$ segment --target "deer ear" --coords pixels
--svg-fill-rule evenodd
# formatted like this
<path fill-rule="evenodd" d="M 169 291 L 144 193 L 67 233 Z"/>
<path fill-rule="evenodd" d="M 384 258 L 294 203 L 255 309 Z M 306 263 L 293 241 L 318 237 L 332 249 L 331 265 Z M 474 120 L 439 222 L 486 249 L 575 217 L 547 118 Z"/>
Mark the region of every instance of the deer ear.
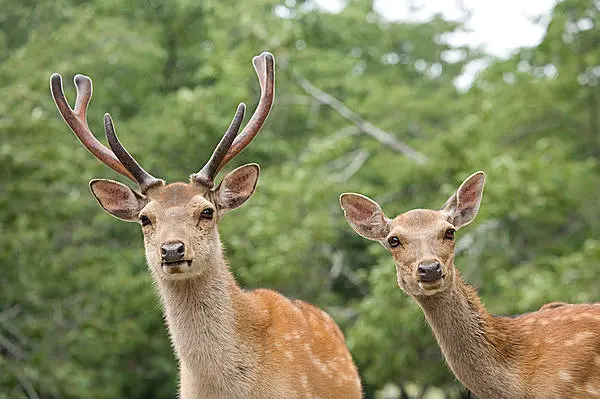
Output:
<path fill-rule="evenodd" d="M 116 181 L 101 179 L 95 179 L 90 182 L 90 188 L 94 196 L 104 210 L 119 219 L 132 222 L 137 222 L 140 210 L 146 205 L 146 200 L 140 195 L 127 186 Z"/>
<path fill-rule="evenodd" d="M 258 165 L 253 163 L 239 167 L 227 174 L 217 189 L 215 190 L 219 208 L 225 212 L 236 208 L 242 205 L 254 192 L 259 176 L 260 169 Z"/>
<path fill-rule="evenodd" d="M 463 182 L 459 188 L 446 202 L 441 210 L 447 215 L 449 222 L 453 224 L 456 229 L 471 223 L 477 214 L 479 209 L 482 197 L 485 180 L 485 172 L 479 171 L 470 176 Z"/>
<path fill-rule="evenodd" d="M 345 193 L 340 196 L 340 204 L 344 212 L 346 219 L 355 232 L 368 239 L 379 241 L 384 240 L 389 233 L 389 220 L 384 214 L 380 206 L 374 201 L 363 195 L 351 193 Z"/>

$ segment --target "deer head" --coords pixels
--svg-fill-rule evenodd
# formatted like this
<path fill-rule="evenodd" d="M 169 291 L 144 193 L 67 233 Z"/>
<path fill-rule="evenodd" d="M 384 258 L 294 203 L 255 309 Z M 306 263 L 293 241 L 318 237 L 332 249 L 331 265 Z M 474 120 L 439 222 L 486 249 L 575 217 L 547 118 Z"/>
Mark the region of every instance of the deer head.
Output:
<path fill-rule="evenodd" d="M 466 179 L 457 190 L 446 202 L 440 210 L 415 209 L 402 214 L 392 219 L 387 218 L 378 203 L 361 194 L 347 193 L 341 195 L 340 202 L 346 218 L 352 228 L 361 236 L 379 242 L 390 251 L 396 266 L 398 284 L 404 291 L 413 296 L 433 295 L 451 288 L 454 280 L 454 239 L 455 231 L 468 224 L 475 218 L 479 208 L 483 191 L 485 176 L 483 172 L 477 172 Z"/>
<path fill-rule="evenodd" d="M 260 130 L 266 119 L 273 103 L 274 91 L 274 56 L 267 52 L 253 58 L 253 64 L 259 79 L 261 90 L 261 97 L 256 110 L 245 128 L 238 134 L 245 112 L 245 104 L 240 104 L 231 124 L 206 164 L 200 171 L 191 175 L 189 183 L 178 182 L 166 185 L 164 181 L 154 177 L 144 170 L 126 150 L 118 140 L 110 114 L 105 114 L 104 125 L 110 149 L 99 142 L 88 127 L 86 116 L 87 107 L 92 95 L 92 82 L 87 76 L 76 75 L 74 79 L 77 90 L 75 109 L 71 109 L 64 95 L 61 76 L 54 73 L 51 78 L 51 90 L 56 104 L 65 121 L 86 148 L 102 162 L 117 172 L 129 178 L 139 186 L 139 193 L 119 182 L 103 179 L 91 180 L 90 185 L 92 193 L 104 210 L 122 220 L 140 223 L 144 237 L 145 252 L 150 269 L 156 277 L 167 279 L 184 279 L 204 274 L 211 265 L 217 251 L 222 249 L 216 224 L 223 214 L 242 205 L 253 194 L 259 175 L 259 166 L 255 164 L 244 165 L 227 174 L 216 188 L 214 182 L 219 171 L 248 145 Z"/>

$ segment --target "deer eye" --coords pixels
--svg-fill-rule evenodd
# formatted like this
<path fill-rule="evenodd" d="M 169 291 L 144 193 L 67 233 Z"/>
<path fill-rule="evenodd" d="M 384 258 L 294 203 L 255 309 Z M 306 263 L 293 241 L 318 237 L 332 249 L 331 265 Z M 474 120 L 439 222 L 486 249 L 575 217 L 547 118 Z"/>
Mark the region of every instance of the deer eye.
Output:
<path fill-rule="evenodd" d="M 449 240 L 453 240 L 455 235 L 455 229 L 451 228 L 448 228 L 445 233 L 444 238 Z"/>
<path fill-rule="evenodd" d="M 391 248 L 392 246 L 393 248 L 398 246 L 401 244 L 399 238 L 395 236 L 393 236 L 388 238 L 388 242 Z"/>
<path fill-rule="evenodd" d="M 209 219 L 209 220 L 213 218 L 213 209 L 209 208 L 205 208 L 201 213 L 201 217 L 205 219 Z"/>
<path fill-rule="evenodd" d="M 140 222 L 142 226 L 147 226 L 152 224 L 150 219 L 149 217 L 145 215 L 141 215 L 140 218 Z"/>

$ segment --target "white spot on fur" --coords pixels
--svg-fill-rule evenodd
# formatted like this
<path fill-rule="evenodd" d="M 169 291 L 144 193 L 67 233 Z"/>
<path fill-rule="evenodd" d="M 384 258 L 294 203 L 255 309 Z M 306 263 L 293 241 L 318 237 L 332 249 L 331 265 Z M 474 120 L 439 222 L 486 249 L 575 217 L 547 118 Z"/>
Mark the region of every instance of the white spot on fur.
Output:
<path fill-rule="evenodd" d="M 294 357 L 293 356 L 292 352 L 288 351 L 285 351 L 285 356 L 288 360 L 292 361 Z"/>
<path fill-rule="evenodd" d="M 308 387 L 308 379 L 306 375 L 302 375 L 300 379 L 301 381 L 301 386 L 305 389 L 309 388 Z"/>
<path fill-rule="evenodd" d="M 594 333 L 590 331 L 585 331 L 583 332 L 577 333 L 574 337 L 565 342 L 566 347 L 567 346 L 571 346 L 579 344 L 584 340 L 586 339 L 594 336 Z"/>
<path fill-rule="evenodd" d="M 558 374 L 560 379 L 566 381 L 571 381 L 572 378 L 571 377 L 569 374 L 563 371 L 560 371 Z"/>
<path fill-rule="evenodd" d="M 331 376 L 330 370 L 328 369 L 327 365 L 320 360 L 321 359 L 315 358 L 313 357 L 312 361 L 315 367 L 319 369 L 322 373 Z"/>
<path fill-rule="evenodd" d="M 600 388 L 597 388 L 591 385 L 592 384 L 587 384 L 586 389 L 587 393 L 588 393 L 595 396 L 600 397 Z"/>

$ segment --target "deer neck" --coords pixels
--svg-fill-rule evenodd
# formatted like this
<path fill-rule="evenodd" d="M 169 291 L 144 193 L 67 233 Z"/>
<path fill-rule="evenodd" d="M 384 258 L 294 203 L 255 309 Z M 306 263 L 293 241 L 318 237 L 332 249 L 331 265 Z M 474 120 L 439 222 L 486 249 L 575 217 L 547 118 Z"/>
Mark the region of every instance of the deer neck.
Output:
<path fill-rule="evenodd" d="M 460 381 L 479 397 L 502 398 L 515 398 L 522 397 L 518 391 L 519 383 L 515 365 L 517 364 L 518 332 L 509 330 L 505 318 L 492 316 L 487 312 L 475 290 L 466 284 L 456 269 L 454 284 L 450 290 L 430 296 L 419 296 L 415 298 L 423 310 L 449 366 Z"/>
<path fill-rule="evenodd" d="M 251 345 L 242 341 L 236 327 L 240 325 L 234 304 L 240 300 L 241 290 L 229 271 L 221 251 L 213 259 L 213 264 L 207 265 L 206 272 L 200 277 L 179 281 L 156 278 L 157 286 L 163 303 L 165 316 L 172 343 L 180 364 L 182 375 L 194 381 L 200 381 L 217 391 L 228 385 L 232 386 L 234 376 L 240 374 L 236 367 L 241 359 L 247 359 L 251 352 Z"/>

